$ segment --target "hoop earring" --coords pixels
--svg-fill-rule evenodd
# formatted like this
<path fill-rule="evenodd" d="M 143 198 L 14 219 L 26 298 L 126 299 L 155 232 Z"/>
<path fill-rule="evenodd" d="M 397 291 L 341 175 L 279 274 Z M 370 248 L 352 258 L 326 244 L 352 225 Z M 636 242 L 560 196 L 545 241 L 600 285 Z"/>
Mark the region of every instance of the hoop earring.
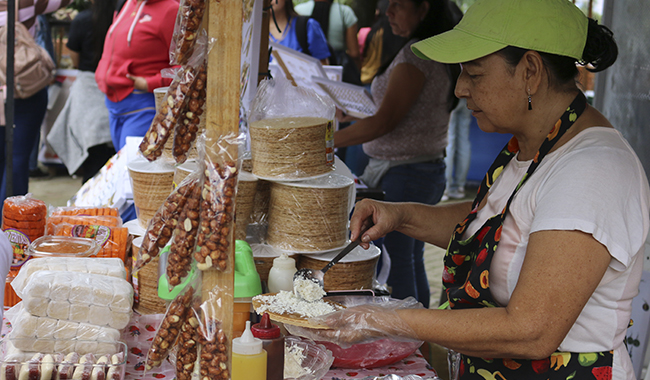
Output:
<path fill-rule="evenodd" d="M 529 111 L 532 110 L 532 97 L 530 93 L 530 89 L 528 89 L 528 109 Z"/>

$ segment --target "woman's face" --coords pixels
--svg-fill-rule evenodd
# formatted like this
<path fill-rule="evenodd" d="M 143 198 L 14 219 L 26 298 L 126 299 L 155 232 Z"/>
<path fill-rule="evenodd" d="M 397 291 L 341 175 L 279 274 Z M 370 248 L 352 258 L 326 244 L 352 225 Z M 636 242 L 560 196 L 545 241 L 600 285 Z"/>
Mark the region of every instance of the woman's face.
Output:
<path fill-rule="evenodd" d="M 410 37 L 415 30 L 425 17 L 430 5 L 424 0 L 419 6 L 411 0 L 390 0 L 388 8 L 386 12 L 391 27 L 394 34 L 402 37 Z"/>
<path fill-rule="evenodd" d="M 521 73 L 522 68 L 518 64 L 513 74 L 512 69 L 500 55 L 492 54 L 482 58 L 462 64 L 462 71 L 458 79 L 455 91 L 457 97 L 467 99 L 467 107 L 472 111 L 472 115 L 476 117 L 479 127 L 486 132 L 516 133 L 516 129 L 520 124 L 520 117 L 526 115 L 527 108 L 526 84 Z"/>
<path fill-rule="evenodd" d="M 279 12 L 284 12 L 285 6 L 285 1 L 288 1 L 286 0 L 272 0 L 272 7 L 274 11 L 274 12 L 278 13 Z M 290 1 L 292 0 L 288 0 Z"/>

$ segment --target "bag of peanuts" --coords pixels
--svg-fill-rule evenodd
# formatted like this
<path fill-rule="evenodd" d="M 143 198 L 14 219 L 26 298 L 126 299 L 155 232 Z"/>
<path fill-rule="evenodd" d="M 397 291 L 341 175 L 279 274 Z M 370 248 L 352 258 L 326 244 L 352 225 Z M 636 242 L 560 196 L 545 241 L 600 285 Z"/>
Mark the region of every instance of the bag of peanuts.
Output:
<path fill-rule="evenodd" d="M 229 247 L 234 231 L 233 224 L 235 216 L 235 199 L 238 181 L 238 176 L 241 166 L 241 160 L 237 159 L 243 151 L 245 143 L 245 134 L 238 135 L 231 134 L 215 139 L 206 138 L 200 142 L 199 147 L 205 150 L 201 157 L 205 176 L 201 193 L 200 221 L 194 256 L 197 263 L 197 268 L 204 271 L 213 268 L 223 271 L 233 270 L 227 266 L 228 259 L 227 255 L 232 251 Z"/>
<path fill-rule="evenodd" d="M 189 380 L 193 378 L 199 378 L 207 380 L 229 379 L 229 371 L 227 364 L 229 340 L 221 328 L 219 303 L 220 293 L 216 288 L 209 292 L 208 300 L 202 301 L 201 297 L 201 271 L 196 271 L 194 276 L 186 288 L 171 303 L 160 325 L 148 351 L 145 363 L 145 373 L 159 366 L 168 357 L 176 369 L 176 379 L 181 380 Z"/>
<path fill-rule="evenodd" d="M 145 364 L 145 373 L 161 365 L 164 360 L 166 360 L 170 353 L 176 345 L 178 339 L 183 325 L 188 319 L 190 309 L 195 297 L 201 297 L 200 285 L 202 280 L 201 271 L 195 271 L 194 277 L 187 285 L 174 299 L 169 305 L 163 318 L 157 329 L 156 334 L 147 353 Z"/>
<path fill-rule="evenodd" d="M 182 184 L 188 181 L 192 182 L 192 187 L 187 193 L 186 199 L 178 214 L 178 218 L 172 233 L 171 242 L 165 269 L 165 274 L 170 291 L 175 287 L 182 283 L 191 270 L 200 220 L 201 194 L 203 190 L 204 178 L 204 167 L 202 161 L 199 161 L 195 171 L 189 174 Z"/>
<path fill-rule="evenodd" d="M 139 147 L 141 153 L 148 161 L 153 161 L 161 156 L 166 142 L 172 135 L 178 123 L 182 124 L 187 117 L 188 107 L 194 90 L 198 93 L 193 104 L 196 111 L 192 116 L 200 116 L 201 111 L 198 98 L 205 93 L 205 82 L 206 76 L 205 67 L 208 49 L 207 36 L 203 37 L 200 48 L 195 47 L 193 54 L 186 64 L 177 72 L 164 97 L 151 125 Z M 203 104 L 205 101 L 205 96 L 203 96 Z M 198 121 L 196 124 L 198 129 Z"/>
<path fill-rule="evenodd" d="M 186 64 L 192 54 L 201 29 L 201 25 L 206 6 L 205 0 L 181 0 L 170 47 L 170 65 L 182 65 Z"/>
<path fill-rule="evenodd" d="M 196 188 L 200 188 L 200 181 L 202 177 L 202 173 L 193 174 L 188 175 L 171 193 L 162 204 L 149 222 L 146 231 L 144 235 L 142 244 L 135 259 L 134 272 L 138 271 L 152 260 L 157 257 L 162 249 L 170 242 L 173 233 L 177 225 L 182 210 L 193 192 Z"/>

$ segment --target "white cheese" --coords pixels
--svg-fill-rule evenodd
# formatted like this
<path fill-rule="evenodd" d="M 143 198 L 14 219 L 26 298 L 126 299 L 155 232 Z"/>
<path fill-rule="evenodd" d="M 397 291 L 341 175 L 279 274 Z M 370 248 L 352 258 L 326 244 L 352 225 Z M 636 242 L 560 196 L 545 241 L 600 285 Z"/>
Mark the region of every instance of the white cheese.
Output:
<path fill-rule="evenodd" d="M 314 302 L 308 302 L 298 297 L 293 292 L 281 291 L 275 295 L 267 296 L 258 296 L 254 298 L 261 301 L 261 305 L 256 309 L 257 313 L 261 315 L 265 312 L 269 312 L 281 315 L 290 314 L 295 314 L 306 318 L 315 317 L 331 313 L 339 310 L 335 306 L 320 299 Z"/>
<path fill-rule="evenodd" d="M 322 287 L 317 283 L 308 279 L 307 279 L 301 277 L 294 279 L 293 284 L 294 294 L 298 297 L 303 299 L 308 302 L 313 302 L 321 300 L 326 293 Z"/>

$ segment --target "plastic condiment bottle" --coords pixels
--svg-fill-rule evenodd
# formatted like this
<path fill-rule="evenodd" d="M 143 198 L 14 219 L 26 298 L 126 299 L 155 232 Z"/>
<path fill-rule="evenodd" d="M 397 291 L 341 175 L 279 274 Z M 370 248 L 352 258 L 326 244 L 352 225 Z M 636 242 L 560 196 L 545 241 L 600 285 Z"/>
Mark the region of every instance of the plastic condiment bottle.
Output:
<path fill-rule="evenodd" d="M 264 313 L 260 322 L 251 326 L 251 331 L 254 337 L 261 339 L 263 343 L 263 347 L 267 353 L 267 380 L 284 380 L 284 353 L 285 349 L 284 344 L 284 337 L 279 327 L 271 323 L 270 318 L 268 313 Z"/>
<path fill-rule="evenodd" d="M 269 272 L 268 283 L 269 292 L 276 293 L 282 290 L 289 291 L 293 291 L 293 276 L 297 270 L 296 267 L 295 259 L 288 257 L 284 252 L 281 255 L 273 260 L 273 265 Z"/>
<path fill-rule="evenodd" d="M 267 357 L 267 353 L 263 348 L 263 344 L 262 340 L 254 337 L 251 331 L 250 325 L 250 321 L 246 321 L 246 327 L 241 337 L 232 339 L 232 369 L 231 380 L 266 380 Z"/>

